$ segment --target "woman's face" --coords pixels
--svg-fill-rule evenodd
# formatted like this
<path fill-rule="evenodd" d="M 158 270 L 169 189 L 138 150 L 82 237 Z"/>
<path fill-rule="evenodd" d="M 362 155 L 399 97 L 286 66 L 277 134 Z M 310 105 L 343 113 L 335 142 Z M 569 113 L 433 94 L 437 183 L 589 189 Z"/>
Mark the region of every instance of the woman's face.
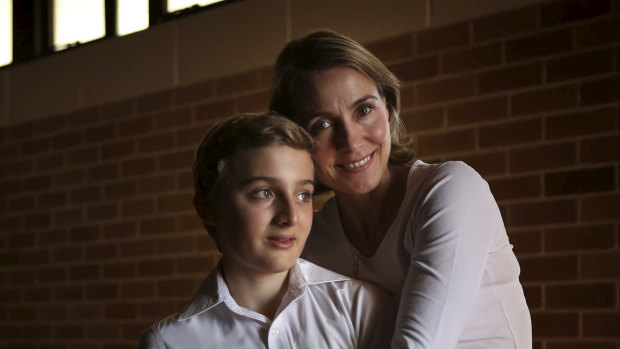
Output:
<path fill-rule="evenodd" d="M 313 156 L 317 171 L 317 179 L 337 192 L 353 195 L 366 193 L 376 188 L 387 171 L 387 165 L 390 153 L 391 143 L 389 128 L 389 114 L 385 100 L 379 93 L 374 83 L 356 70 L 348 67 L 334 67 L 316 73 L 295 93 L 295 105 L 298 112 L 296 116 L 317 142 L 317 148 Z"/>

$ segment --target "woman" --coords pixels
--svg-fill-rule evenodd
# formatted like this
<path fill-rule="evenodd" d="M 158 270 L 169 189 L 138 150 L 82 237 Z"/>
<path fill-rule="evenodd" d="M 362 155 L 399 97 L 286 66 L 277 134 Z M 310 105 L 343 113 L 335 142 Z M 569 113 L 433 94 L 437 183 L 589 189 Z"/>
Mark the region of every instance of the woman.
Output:
<path fill-rule="evenodd" d="M 318 31 L 286 45 L 276 62 L 270 104 L 271 109 L 289 117 L 307 129 L 318 144 L 313 156 L 318 180 L 336 193 L 316 215 L 312 231 L 304 252 L 306 259 L 340 273 L 376 284 L 391 293 L 399 303 L 396 327 L 392 342 L 392 348 L 531 348 L 531 327 L 529 313 L 518 277 L 519 266 L 510 244 L 497 206 L 487 184 L 473 169 L 460 162 L 429 164 L 413 160 L 414 154 L 398 115 L 400 106 L 397 78 L 374 56 L 355 41 L 331 31 Z"/>

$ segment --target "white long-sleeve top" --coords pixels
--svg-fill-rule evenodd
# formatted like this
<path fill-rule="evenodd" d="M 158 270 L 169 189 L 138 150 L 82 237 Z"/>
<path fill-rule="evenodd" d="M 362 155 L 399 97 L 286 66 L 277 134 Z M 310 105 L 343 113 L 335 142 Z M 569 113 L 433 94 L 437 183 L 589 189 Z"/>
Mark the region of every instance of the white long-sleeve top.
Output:
<path fill-rule="evenodd" d="M 331 198 L 315 216 L 313 227 L 302 257 L 319 265 L 345 275 L 375 284 L 392 294 L 400 302 L 392 344 L 392 348 L 411 348 L 464 349 L 531 348 L 531 320 L 522 289 L 518 279 L 520 269 L 507 236 L 499 210 L 486 182 L 472 168 L 461 162 L 448 162 L 440 164 L 427 164 L 417 160 L 411 167 L 404 199 L 393 223 L 385 235 L 374 256 L 366 258 L 349 243 L 343 230 L 335 200 Z"/>
<path fill-rule="evenodd" d="M 218 267 L 210 273 L 188 306 L 180 312 L 156 323 L 142 334 L 138 349 L 246 348 L 309 348 L 386 348 L 389 344 L 394 321 L 395 305 L 392 298 L 377 288 L 324 269 L 299 258 L 289 273 L 289 288 L 273 321 L 261 314 L 239 306 L 232 297 Z"/>

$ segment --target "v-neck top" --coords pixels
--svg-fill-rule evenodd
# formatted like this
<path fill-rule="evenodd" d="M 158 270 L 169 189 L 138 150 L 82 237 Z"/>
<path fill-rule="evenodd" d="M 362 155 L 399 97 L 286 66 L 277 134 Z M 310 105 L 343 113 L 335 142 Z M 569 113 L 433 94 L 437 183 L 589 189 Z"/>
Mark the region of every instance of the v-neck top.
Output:
<path fill-rule="evenodd" d="M 408 173 L 406 191 L 396 217 L 373 256 L 366 257 L 350 244 L 344 232 L 335 198 L 330 199 L 315 216 L 312 230 L 302 256 L 306 259 L 338 273 L 375 284 L 388 292 L 400 303 L 391 347 L 399 348 L 531 348 L 531 326 L 530 315 L 518 277 L 520 269 L 504 227 L 500 212 L 487 184 L 475 170 L 461 162 L 449 162 L 431 165 L 416 160 Z"/>

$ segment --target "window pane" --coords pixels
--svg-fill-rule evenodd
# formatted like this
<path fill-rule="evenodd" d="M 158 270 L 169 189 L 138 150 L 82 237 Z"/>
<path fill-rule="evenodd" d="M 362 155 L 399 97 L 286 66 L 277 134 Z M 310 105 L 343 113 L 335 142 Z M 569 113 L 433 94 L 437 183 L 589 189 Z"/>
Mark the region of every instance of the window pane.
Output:
<path fill-rule="evenodd" d="M 94 40 L 105 36 L 105 11 L 104 0 L 54 0 L 54 15 L 53 19 L 54 33 L 54 46 L 56 50 L 61 50 L 76 42 L 82 43 Z"/>
<path fill-rule="evenodd" d="M 12 0 L 0 0 L 0 66 L 6 65 L 12 63 Z"/>
<path fill-rule="evenodd" d="M 117 35 L 121 36 L 148 28 L 149 22 L 149 0 L 117 0 Z"/>
<path fill-rule="evenodd" d="M 204 0 L 200 1 L 188 0 L 168 0 L 167 3 L 167 10 L 168 12 L 172 12 L 176 11 L 196 5 L 204 6 L 218 2 L 219 2 L 224 0 Z"/>

